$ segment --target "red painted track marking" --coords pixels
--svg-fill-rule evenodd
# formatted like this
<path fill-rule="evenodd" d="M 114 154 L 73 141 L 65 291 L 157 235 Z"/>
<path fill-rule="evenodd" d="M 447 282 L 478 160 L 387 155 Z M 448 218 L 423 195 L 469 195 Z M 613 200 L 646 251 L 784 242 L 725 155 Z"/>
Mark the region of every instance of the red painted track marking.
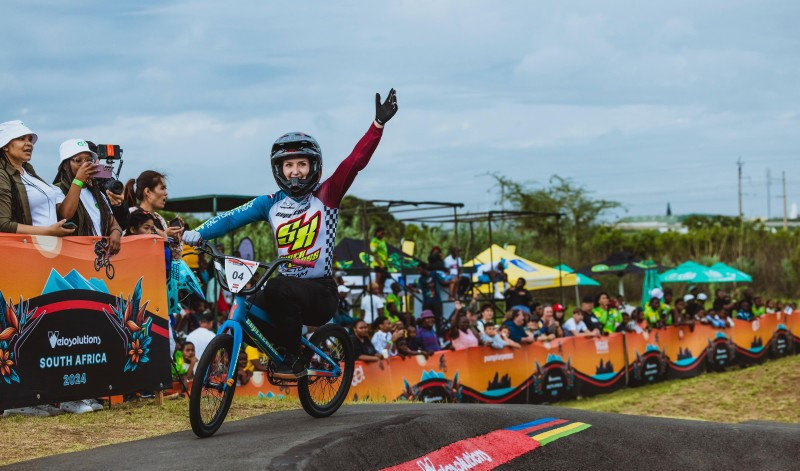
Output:
<path fill-rule="evenodd" d="M 437 471 L 441 469 L 452 469 L 476 471 L 482 471 L 491 470 L 511 460 L 536 449 L 540 446 L 538 442 L 521 433 L 507 430 L 497 430 L 485 435 L 467 439 L 456 442 L 417 458 L 382 470 L 383 471 Z"/>

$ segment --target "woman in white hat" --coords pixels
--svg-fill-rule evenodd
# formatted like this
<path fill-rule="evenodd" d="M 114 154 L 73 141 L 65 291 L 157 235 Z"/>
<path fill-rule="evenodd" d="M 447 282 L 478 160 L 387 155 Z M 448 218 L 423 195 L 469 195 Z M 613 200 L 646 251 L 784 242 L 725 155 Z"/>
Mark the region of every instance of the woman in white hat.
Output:
<path fill-rule="evenodd" d="M 47 183 L 36 174 L 30 162 L 37 136 L 19 120 L 0 123 L 0 232 L 38 235 L 63 236 L 72 234 L 75 230 L 63 227 L 66 219 L 58 220 L 57 208 L 64 200 L 64 194 L 57 188 Z"/>
<path fill-rule="evenodd" d="M 65 195 L 65 199 L 59 208 L 59 216 L 70 220 L 78 225 L 74 235 L 83 236 L 108 236 L 110 254 L 119 252 L 122 230 L 115 218 L 106 195 L 99 186 L 95 185 L 92 177 L 97 171 L 97 154 L 91 150 L 88 143 L 81 139 L 69 139 L 61 144 L 59 151 L 60 162 L 55 179 L 53 183 L 59 187 Z"/>

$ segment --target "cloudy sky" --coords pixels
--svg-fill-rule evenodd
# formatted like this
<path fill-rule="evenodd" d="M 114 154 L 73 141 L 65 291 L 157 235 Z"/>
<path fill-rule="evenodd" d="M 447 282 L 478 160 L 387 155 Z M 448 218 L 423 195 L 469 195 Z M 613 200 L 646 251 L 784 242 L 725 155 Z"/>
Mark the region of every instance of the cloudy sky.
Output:
<path fill-rule="evenodd" d="M 264 194 L 276 188 L 267 165 L 268 147 L 282 133 L 299 129 L 314 135 L 322 145 L 327 175 L 349 152 L 374 117 L 374 93 L 397 88 L 399 109 L 369 167 L 357 179 L 350 192 L 360 197 L 460 201 L 473 210 L 489 210 L 498 200 L 489 172 L 497 172 L 521 181 L 546 182 L 552 173 L 568 177 L 602 197 L 623 202 L 629 215 L 662 214 L 669 201 L 675 213 L 737 213 L 737 158 L 743 159 L 745 214 L 752 216 L 767 215 L 767 168 L 772 172 L 772 216 L 782 212 L 780 174 L 787 173 L 789 202 L 800 202 L 800 27 L 800 1 L 748 1 L 596 2 L 466 1 L 322 2 L 245 1 L 123 2 L 4 0 L 0 76 L 0 120 L 21 119 L 40 135 L 32 164 L 46 177 L 54 176 L 59 142 L 72 136 L 123 145 L 128 178 L 149 167 L 169 173 L 172 197 L 214 193 Z"/>

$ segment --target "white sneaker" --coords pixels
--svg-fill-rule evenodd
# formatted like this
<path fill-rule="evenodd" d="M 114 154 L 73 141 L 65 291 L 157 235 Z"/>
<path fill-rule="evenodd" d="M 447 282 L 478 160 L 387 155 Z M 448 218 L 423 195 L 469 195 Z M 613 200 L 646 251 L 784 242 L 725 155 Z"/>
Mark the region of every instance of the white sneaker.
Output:
<path fill-rule="evenodd" d="M 93 411 L 98 411 L 103 410 L 104 407 L 102 403 L 101 403 L 95 399 L 86 399 L 81 401 L 82 402 L 87 405 L 91 407 Z"/>
<path fill-rule="evenodd" d="M 60 415 L 64 413 L 59 407 L 56 407 L 50 404 L 44 404 L 42 405 L 36 406 L 38 410 L 44 411 L 50 416 L 55 416 Z"/>
<path fill-rule="evenodd" d="M 72 401 L 68 402 L 62 402 L 60 406 L 61 410 L 68 413 L 73 413 L 80 414 L 84 413 L 93 412 L 92 407 L 86 404 L 82 401 Z"/>
<path fill-rule="evenodd" d="M 6 416 L 21 415 L 38 416 L 42 416 L 46 417 L 51 415 L 47 411 L 40 408 L 36 406 L 32 406 L 28 407 L 16 408 L 10 409 L 6 409 L 3 415 Z"/>

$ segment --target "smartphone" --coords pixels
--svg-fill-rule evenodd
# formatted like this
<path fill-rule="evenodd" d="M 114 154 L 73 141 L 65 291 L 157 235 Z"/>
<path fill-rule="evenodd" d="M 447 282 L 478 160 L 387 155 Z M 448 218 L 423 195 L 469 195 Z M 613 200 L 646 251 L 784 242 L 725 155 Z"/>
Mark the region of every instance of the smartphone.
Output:
<path fill-rule="evenodd" d="M 77 224 L 71 221 L 66 221 L 62 226 L 63 228 L 68 229 L 77 229 Z"/>
<path fill-rule="evenodd" d="M 113 165 L 107 164 L 99 164 L 97 167 L 97 171 L 93 174 L 93 178 L 104 179 L 109 179 L 113 178 Z"/>
<path fill-rule="evenodd" d="M 183 226 L 181 220 L 177 217 L 169 221 L 168 225 L 170 226 L 168 227 L 173 227 L 182 228 Z"/>

